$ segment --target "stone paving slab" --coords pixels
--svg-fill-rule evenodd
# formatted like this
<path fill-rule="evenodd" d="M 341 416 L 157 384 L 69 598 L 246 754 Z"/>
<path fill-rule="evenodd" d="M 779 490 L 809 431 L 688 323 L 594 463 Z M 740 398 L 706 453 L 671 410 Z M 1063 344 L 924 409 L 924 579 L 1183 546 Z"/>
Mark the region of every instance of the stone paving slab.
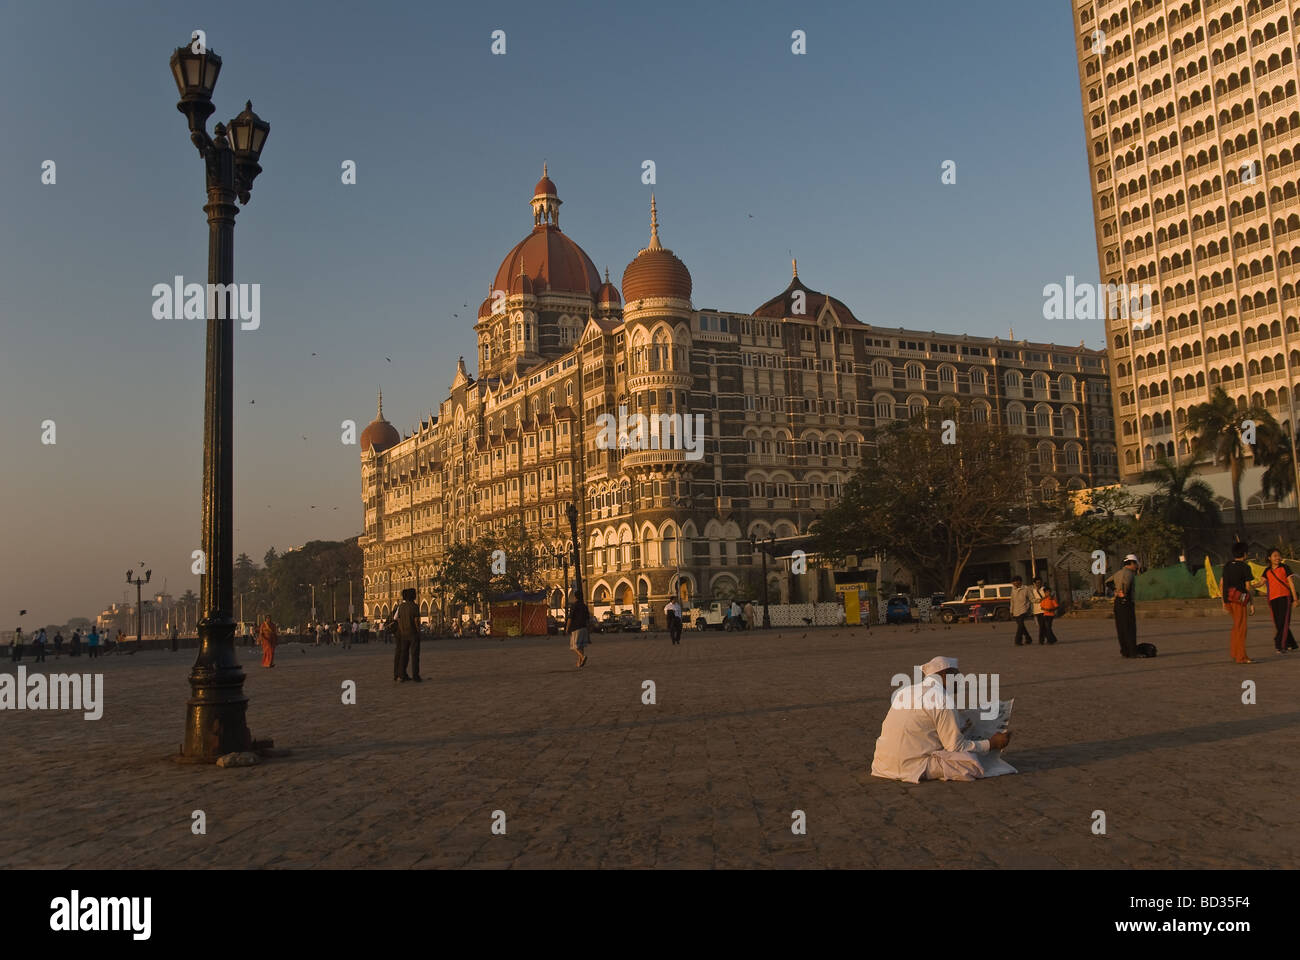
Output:
<path fill-rule="evenodd" d="M 293 752 L 251 768 L 192 767 L 168 762 L 181 739 L 193 652 L 144 651 L 131 658 L 47 660 L 42 669 L 103 672 L 106 700 L 102 720 L 64 712 L 0 711 L 0 867 L 544 868 L 1281 867 L 1300 862 L 1294 788 L 1300 776 L 1300 655 L 1276 656 L 1263 630 L 1252 627 L 1254 666 L 1228 662 L 1226 622 L 1142 621 L 1139 639 L 1156 641 L 1162 654 L 1153 660 L 1121 660 L 1110 623 L 1065 618 L 1055 647 L 1015 648 L 1006 624 L 687 634 L 678 648 L 663 634 L 597 636 L 587 668 L 576 670 L 563 638 L 445 640 L 423 644 L 424 684 L 391 684 L 391 646 L 282 647 L 271 671 L 243 647 L 252 731 Z M 1002 698 L 1016 698 L 1010 759 L 1021 774 L 972 783 L 899 784 L 870 777 L 871 756 L 891 691 L 889 678 L 937 655 L 959 656 L 963 672 L 998 672 Z M 341 703 L 342 681 L 357 681 L 357 706 Z M 655 680 L 657 704 L 642 704 L 642 680 Z M 1242 705 L 1241 683 L 1256 682 L 1258 703 Z M 791 833 L 793 810 L 806 812 L 807 835 Z M 207 834 L 191 833 L 191 812 L 206 813 Z M 1095 809 L 1106 813 L 1107 835 L 1090 832 Z M 490 832 L 496 809 L 506 813 L 506 835 Z"/>

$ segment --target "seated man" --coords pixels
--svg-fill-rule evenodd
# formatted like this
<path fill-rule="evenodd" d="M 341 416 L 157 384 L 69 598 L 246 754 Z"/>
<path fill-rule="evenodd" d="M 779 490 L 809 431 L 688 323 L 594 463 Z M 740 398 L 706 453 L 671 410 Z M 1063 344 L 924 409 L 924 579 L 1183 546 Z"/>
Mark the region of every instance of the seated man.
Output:
<path fill-rule="evenodd" d="M 898 690 L 893 696 L 877 742 L 871 772 L 873 776 L 913 783 L 923 780 L 969 780 L 1017 772 L 998 757 L 988 756 L 991 751 L 1000 751 L 1009 744 L 1010 733 L 1003 731 L 993 733 L 986 739 L 967 739 L 954 702 L 944 683 L 946 677 L 958 674 L 956 658 L 936 657 L 921 668 L 924 678 L 921 682 Z M 974 729 L 971 718 L 965 720 L 965 727 Z M 1000 715 L 1006 715 L 1010 705 L 1004 705 Z"/>

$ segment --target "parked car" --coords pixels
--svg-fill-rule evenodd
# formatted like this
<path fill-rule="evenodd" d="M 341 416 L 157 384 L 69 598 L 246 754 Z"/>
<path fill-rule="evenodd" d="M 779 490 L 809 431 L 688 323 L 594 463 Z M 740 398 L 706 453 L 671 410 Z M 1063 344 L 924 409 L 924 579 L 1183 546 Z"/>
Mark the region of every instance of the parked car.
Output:
<path fill-rule="evenodd" d="M 618 615 L 611 609 L 604 612 L 603 616 L 590 628 L 600 633 L 606 633 L 619 632 L 622 628 Z"/>
<path fill-rule="evenodd" d="M 939 608 L 940 619 L 945 623 L 950 624 L 960 620 L 970 620 L 974 617 L 973 609 L 978 604 L 980 608 L 980 620 L 1006 621 L 1010 619 L 1010 603 L 1012 583 L 985 584 L 968 587 L 959 599 L 945 602 Z"/>
<path fill-rule="evenodd" d="M 630 610 L 619 613 L 617 617 L 620 629 L 627 632 L 642 632 L 642 626 L 641 620 L 637 614 Z"/>
<path fill-rule="evenodd" d="M 890 598 L 887 603 L 885 620 L 886 624 L 906 624 L 914 622 L 912 614 L 911 601 L 909 597 L 900 594 Z"/>

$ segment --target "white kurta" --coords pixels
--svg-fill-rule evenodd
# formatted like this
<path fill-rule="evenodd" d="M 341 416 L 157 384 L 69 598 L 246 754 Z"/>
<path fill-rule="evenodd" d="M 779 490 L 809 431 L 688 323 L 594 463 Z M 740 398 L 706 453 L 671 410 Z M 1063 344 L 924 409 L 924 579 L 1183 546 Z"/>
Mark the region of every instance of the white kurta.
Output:
<path fill-rule="evenodd" d="M 876 745 L 871 774 L 879 777 L 917 783 L 922 779 L 978 779 L 986 774 L 978 756 L 989 752 L 989 740 L 969 740 L 962 735 L 957 714 L 940 678 L 931 675 L 918 684 L 898 690 L 893 696 Z"/>

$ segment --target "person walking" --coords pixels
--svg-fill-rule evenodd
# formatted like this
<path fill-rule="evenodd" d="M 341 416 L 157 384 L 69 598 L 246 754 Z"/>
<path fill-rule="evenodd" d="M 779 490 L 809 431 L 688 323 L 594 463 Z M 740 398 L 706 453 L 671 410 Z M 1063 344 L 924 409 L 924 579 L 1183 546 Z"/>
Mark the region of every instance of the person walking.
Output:
<path fill-rule="evenodd" d="M 1114 595 L 1113 610 L 1118 640 L 1122 656 L 1126 658 L 1137 658 L 1137 635 L 1135 605 L 1135 585 L 1139 559 L 1135 555 L 1130 554 L 1125 557 L 1122 567 L 1113 575 Z"/>
<path fill-rule="evenodd" d="M 100 635 L 96 626 L 93 625 L 87 637 L 87 653 L 88 659 L 96 659 L 99 657 Z"/>
<path fill-rule="evenodd" d="M 1012 577 L 1012 588 L 1010 602 L 1010 614 L 1015 619 L 1017 626 L 1014 642 L 1016 646 L 1027 645 L 1032 645 L 1032 639 L 1026 627 L 1026 621 L 1032 612 L 1032 602 L 1029 588 L 1024 585 L 1022 577 L 1018 575 Z"/>
<path fill-rule="evenodd" d="M 1224 608 L 1232 620 L 1230 636 L 1230 654 L 1233 661 L 1240 664 L 1255 663 L 1247 656 L 1246 643 L 1249 616 L 1254 613 L 1251 589 L 1257 582 L 1253 580 L 1253 573 L 1244 559 L 1247 551 L 1245 543 L 1235 542 L 1232 549 L 1233 559 L 1225 565 L 1222 576 L 1222 600 Z"/>
<path fill-rule="evenodd" d="M 752 600 L 747 600 L 743 609 L 743 614 L 745 622 L 745 626 L 747 630 L 756 628 L 755 609 Z"/>
<path fill-rule="evenodd" d="M 64 639 L 61 631 L 56 631 L 54 639 L 54 649 L 55 647 L 56 660 L 61 658 L 61 654 L 64 642 Z"/>
<path fill-rule="evenodd" d="M 1058 638 L 1054 635 L 1054 620 L 1060 605 L 1053 595 L 1051 588 L 1043 587 L 1042 591 L 1043 595 L 1039 604 L 1042 612 L 1040 622 L 1040 638 L 1045 636 L 1047 645 L 1055 644 Z"/>
<path fill-rule="evenodd" d="M 267 669 L 275 666 L 274 660 L 275 650 L 278 643 L 278 632 L 272 619 L 268 616 L 261 624 L 257 635 L 257 639 L 262 648 L 262 666 Z"/>
<path fill-rule="evenodd" d="M 79 657 L 81 654 L 81 647 L 82 635 L 79 627 L 73 634 L 70 643 L 70 657 Z"/>
<path fill-rule="evenodd" d="M 571 591 L 569 597 L 570 605 L 566 615 L 566 627 L 570 633 L 570 648 L 578 655 L 577 667 L 584 667 L 588 657 L 585 653 L 585 649 L 590 643 L 589 625 L 590 619 L 590 610 L 582 599 L 575 591 Z"/>
<path fill-rule="evenodd" d="M 351 642 L 354 644 L 359 642 L 359 633 L 360 629 L 359 620 L 353 619 L 350 626 L 351 634 Z"/>
<path fill-rule="evenodd" d="M 682 634 L 682 610 L 679 601 L 674 597 L 665 605 L 664 610 L 671 642 L 674 645 L 679 645 Z"/>
<path fill-rule="evenodd" d="M 402 598 L 386 626 L 395 633 L 394 672 L 394 682 L 421 681 L 420 670 L 420 653 L 419 612 L 416 603 L 417 592 L 415 588 L 404 588 L 401 594 Z M 410 674 L 407 673 L 409 660 Z"/>
<path fill-rule="evenodd" d="M 1042 580 L 1035 576 L 1031 582 L 1030 591 L 1031 611 L 1038 627 L 1038 641 L 1040 645 L 1045 645 L 1047 636 L 1047 628 L 1045 622 L 1045 616 L 1040 602 L 1045 598 L 1045 590 Z"/>
<path fill-rule="evenodd" d="M 33 640 L 33 644 L 35 656 L 35 662 L 40 663 L 45 662 L 46 658 L 45 653 L 47 638 L 45 628 L 39 628 Z"/>
<path fill-rule="evenodd" d="M 345 621 L 339 623 L 339 632 L 342 643 L 345 650 L 350 650 L 352 642 L 351 624 Z"/>
<path fill-rule="evenodd" d="M 11 660 L 18 663 L 21 659 L 23 646 L 22 628 L 20 626 L 16 628 L 11 640 Z"/>
<path fill-rule="evenodd" d="M 1272 615 L 1275 628 L 1275 648 L 1278 654 L 1297 649 L 1297 642 L 1290 628 L 1291 611 L 1300 601 L 1300 591 L 1297 591 L 1294 576 L 1284 562 L 1280 549 L 1274 548 L 1268 553 L 1268 565 L 1264 574 L 1264 581 L 1267 587 L 1267 599 Z"/>

